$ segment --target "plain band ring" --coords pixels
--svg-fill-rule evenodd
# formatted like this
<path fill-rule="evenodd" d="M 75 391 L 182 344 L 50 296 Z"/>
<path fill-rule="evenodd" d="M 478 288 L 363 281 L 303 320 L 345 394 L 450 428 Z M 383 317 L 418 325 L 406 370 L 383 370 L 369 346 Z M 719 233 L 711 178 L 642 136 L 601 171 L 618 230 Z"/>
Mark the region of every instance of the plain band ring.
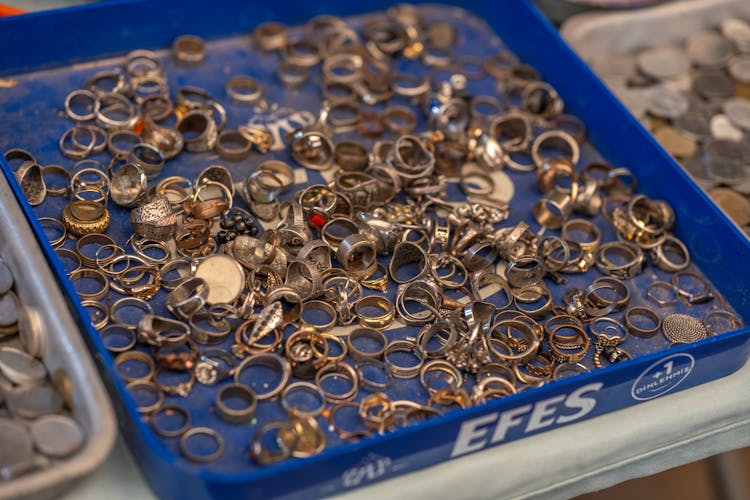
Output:
<path fill-rule="evenodd" d="M 328 331 L 336 325 L 337 319 L 337 314 L 334 306 L 327 302 L 320 300 L 312 300 L 303 302 L 300 317 L 304 323 L 313 327 L 316 331 L 323 332 Z M 321 323 L 316 324 L 309 321 L 304 318 L 305 312 L 312 310 L 316 310 L 321 312 L 330 318 L 327 322 L 320 324 Z"/>
<path fill-rule="evenodd" d="M 357 362 L 364 361 L 370 359 L 381 359 L 387 345 L 387 340 L 384 334 L 380 331 L 368 328 L 359 328 L 352 331 L 347 337 L 346 341 L 350 357 Z M 378 343 L 379 347 L 377 351 L 371 352 L 362 351 L 354 345 L 354 340 L 359 339 L 360 338 L 368 338 Z"/>
<path fill-rule="evenodd" d="M 661 320 L 655 311 L 648 307 L 640 306 L 636 306 L 627 310 L 625 316 L 625 323 L 632 335 L 641 338 L 649 338 L 656 335 L 661 326 Z M 648 318 L 654 322 L 655 326 L 651 328 L 642 328 L 635 325 L 632 320 L 632 316 L 639 316 Z"/>
<path fill-rule="evenodd" d="M 253 417 L 257 408 L 257 398 L 255 393 L 251 388 L 246 385 L 238 383 L 234 383 L 222 387 L 217 393 L 215 399 L 216 408 L 220 417 L 227 422 L 235 424 L 239 424 L 249 422 Z M 241 399 L 247 406 L 240 408 L 234 408 L 229 406 L 226 401 L 229 399 Z"/>
<path fill-rule="evenodd" d="M 134 330 L 122 325 L 114 324 L 109 324 L 100 329 L 99 335 L 105 347 L 109 352 L 120 353 L 129 351 L 136 345 L 136 334 Z M 108 336 L 118 334 L 116 333 L 127 335 L 127 343 L 121 346 L 111 346 L 103 340 Z"/>
<path fill-rule="evenodd" d="M 250 104 L 257 102 L 260 98 L 262 93 L 262 88 L 258 81 L 251 77 L 242 75 L 231 78 L 226 85 L 226 93 L 233 99 L 240 102 Z"/>
<path fill-rule="evenodd" d="M 299 381 L 286 386 L 281 395 L 281 406 L 288 412 L 294 410 L 298 415 L 316 417 L 322 413 L 325 408 L 326 397 L 323 391 L 318 385 L 304 381 Z M 294 392 L 304 392 L 312 394 L 320 400 L 320 405 L 317 407 L 309 410 L 305 410 L 293 405 L 289 401 L 289 395 Z"/>
<path fill-rule="evenodd" d="M 178 437 L 185 433 L 191 426 L 191 419 L 188 410 L 178 405 L 164 405 L 152 414 L 149 420 L 150 425 L 155 433 L 163 437 L 171 438 Z M 156 422 L 156 417 L 161 414 L 169 415 L 172 414 L 179 414 L 184 418 L 184 422 L 182 426 L 176 429 L 169 429 L 159 426 Z"/>
<path fill-rule="evenodd" d="M 202 463 L 206 463 L 214 461 L 223 454 L 225 446 L 225 442 L 223 438 L 218 432 L 211 428 L 207 427 L 193 427 L 184 433 L 180 439 L 179 446 L 181 453 L 187 458 L 192 461 Z M 214 440 L 216 444 L 216 450 L 210 454 L 204 455 L 200 455 L 193 452 L 188 448 L 188 441 L 195 436 L 206 436 Z"/>
<path fill-rule="evenodd" d="M 239 161 L 248 157 L 252 149 L 252 143 L 246 137 L 236 130 L 223 130 L 217 137 L 215 148 L 216 153 L 223 159 L 230 161 Z"/>
<path fill-rule="evenodd" d="M 335 403 L 343 401 L 351 401 L 356 397 L 359 391 L 359 376 L 357 370 L 348 364 L 344 363 L 329 362 L 318 370 L 315 376 L 316 383 L 321 389 L 327 401 Z M 340 377 L 347 378 L 351 383 L 352 387 L 343 393 L 334 393 L 323 388 L 322 385 L 325 380 L 332 377 Z"/>
<path fill-rule="evenodd" d="M 234 376 L 235 383 L 241 384 L 240 379 L 241 373 L 250 366 L 257 365 L 267 366 L 280 372 L 281 378 L 277 386 L 272 388 L 264 393 L 256 393 L 256 398 L 260 401 L 273 398 L 281 393 L 291 377 L 291 365 L 287 359 L 273 353 L 259 353 L 251 356 L 247 358 L 235 369 Z"/>

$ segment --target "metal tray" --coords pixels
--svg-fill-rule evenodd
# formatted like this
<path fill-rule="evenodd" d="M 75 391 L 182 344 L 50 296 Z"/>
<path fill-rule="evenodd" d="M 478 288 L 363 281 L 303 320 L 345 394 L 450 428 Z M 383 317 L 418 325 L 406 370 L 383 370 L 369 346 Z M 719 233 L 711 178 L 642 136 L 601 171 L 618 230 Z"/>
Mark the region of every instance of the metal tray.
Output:
<path fill-rule="evenodd" d="M 593 64 L 597 59 L 606 60 L 608 55 L 634 53 L 647 48 L 682 42 L 691 35 L 700 31 L 715 29 L 723 19 L 733 18 L 750 19 L 750 3 L 745 0 L 691 0 L 650 8 L 642 11 L 611 13 L 589 13 L 577 15 L 565 22 L 560 31 L 561 35 L 577 52 L 586 61 Z M 717 183 L 696 175 L 696 181 L 707 191 Z M 745 232 L 750 239 L 750 233 Z"/>
<path fill-rule="evenodd" d="M 744 0 L 691 0 L 671 3 L 638 11 L 633 11 L 610 13 L 586 13 L 575 16 L 567 20 L 561 28 L 560 34 L 576 51 L 584 60 L 589 61 L 593 58 L 610 54 L 628 52 L 681 40 L 692 33 L 718 25 L 721 20 L 731 17 L 743 17 L 750 16 L 750 3 Z"/>
<path fill-rule="evenodd" d="M 27 474 L 7 482 L 0 481 L 0 498 L 54 498 L 103 463 L 112 449 L 116 433 L 115 418 L 110 401 L 88 351 L 81 337 L 80 329 L 71 312 L 69 302 L 63 294 L 34 233 L 29 225 L 14 193 L 4 176 L 0 176 L 0 240 L 0 254 L 14 274 L 18 298 L 26 306 L 32 308 L 44 335 L 42 357 L 51 377 L 67 375 L 72 392 L 72 415 L 85 431 L 86 439 L 85 446 L 70 458 L 53 462 L 48 468 Z"/>
<path fill-rule="evenodd" d="M 665 352 L 653 347 L 634 360 L 536 388 L 477 407 L 454 412 L 386 435 L 370 437 L 356 444 L 340 444 L 306 460 L 292 460 L 261 469 L 252 466 L 247 454 L 248 429 L 231 432 L 232 455 L 206 467 L 193 464 L 178 456 L 175 445 L 157 438 L 141 419 L 100 340 L 90 324 L 50 247 L 44 246 L 51 266 L 60 277 L 71 300 L 117 405 L 124 434 L 147 480 L 158 496 L 198 498 L 229 496 L 245 498 L 329 494 L 432 464 L 457 456 L 638 403 L 633 390 L 639 379 L 666 364 L 684 369 L 685 378 L 669 390 L 684 389 L 734 372 L 746 361 L 750 348 L 750 329 L 746 328 Z M 366 0 L 355 5 L 344 2 L 307 3 L 295 2 L 279 5 L 261 5 L 234 1 L 207 3 L 189 0 L 176 7 L 167 3 L 138 1 L 110 3 L 0 22 L 0 43 L 15 50 L 0 52 L 0 66 L 4 75 L 17 75 L 44 68 L 43 77 L 57 79 L 55 89 L 23 77 L 19 101 L 0 107 L 0 119 L 14 116 L 13 128 L 3 131 L 2 144 L 26 145 L 42 154 L 57 154 L 57 143 L 39 132 L 36 122 L 13 115 L 13 106 L 37 102 L 39 112 L 48 112 L 83 74 L 117 62 L 105 58 L 119 56 L 134 48 L 167 48 L 175 36 L 190 32 L 208 38 L 213 48 L 245 54 L 229 37 L 246 35 L 260 22 L 277 19 L 293 26 L 323 11 L 345 16 L 384 8 L 383 3 Z M 569 111 L 583 119 L 599 152 L 612 163 L 631 167 L 649 196 L 661 198 L 673 205 L 677 214 L 676 234 L 686 242 L 697 264 L 745 321 L 750 320 L 750 298 L 737 276 L 750 276 L 750 245 L 666 155 L 562 41 L 528 1 L 503 2 L 499 7 L 476 1 L 463 4 L 472 16 L 459 9 L 450 10 L 483 28 L 492 28 L 522 60 L 537 67 L 564 98 Z M 530 412 L 543 412 L 555 406 L 560 417 L 545 421 L 546 426 L 527 426 Z M 504 437 L 490 439 L 497 424 L 518 418 Z M 62 27 L 70 33 L 82 33 L 53 43 L 51 34 Z M 226 76 L 218 72 L 207 89 L 219 92 Z M 236 67 L 264 71 L 259 62 L 243 59 Z M 24 202 L 23 211 L 41 235 L 34 211 Z M 191 83 L 187 73 L 177 77 L 179 85 Z M 531 200 L 522 201 L 521 212 L 530 213 Z M 584 395 L 587 411 L 574 411 Z M 201 413 L 200 418 L 217 424 L 217 417 Z M 598 156 L 591 148 L 586 148 L 589 160 Z M 492 46 L 477 46 L 476 52 L 482 54 Z M 732 271 L 723 264 L 732 261 Z M 202 156 L 204 167 L 209 156 Z M 5 164 L 4 173 L 12 177 Z"/>

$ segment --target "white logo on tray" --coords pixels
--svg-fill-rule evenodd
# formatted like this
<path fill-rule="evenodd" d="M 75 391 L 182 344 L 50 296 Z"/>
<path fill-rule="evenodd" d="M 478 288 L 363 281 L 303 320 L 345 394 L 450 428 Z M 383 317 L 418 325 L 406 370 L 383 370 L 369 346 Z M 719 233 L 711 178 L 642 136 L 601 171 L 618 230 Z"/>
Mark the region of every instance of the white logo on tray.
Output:
<path fill-rule="evenodd" d="M 666 357 L 648 367 L 638 378 L 633 385 L 631 390 L 631 394 L 634 399 L 642 401 L 649 400 L 665 394 L 671 391 L 687 378 L 691 372 L 695 364 L 695 360 L 693 356 L 685 353 L 681 353 Z"/>
<path fill-rule="evenodd" d="M 386 473 L 392 462 L 391 458 L 370 453 L 356 466 L 346 470 L 342 475 L 342 479 L 345 487 L 355 487 L 360 485 L 364 482 L 370 482 L 382 476 Z"/>
<path fill-rule="evenodd" d="M 509 433 L 524 434 L 572 422 L 581 419 L 591 412 L 597 404 L 596 395 L 603 387 L 603 383 L 597 382 L 580 387 L 568 394 L 563 394 L 542 400 L 503 411 L 491 413 L 463 422 L 453 446 L 451 458 L 480 450 L 486 447 L 505 441 Z"/>
<path fill-rule="evenodd" d="M 311 125 L 316 121 L 316 117 L 312 113 L 302 110 L 297 110 L 263 102 L 253 110 L 257 113 L 248 121 L 247 126 L 251 128 L 258 127 L 265 130 L 270 133 L 273 138 L 273 143 L 270 149 L 276 151 L 286 149 L 286 135 L 298 129 Z"/>

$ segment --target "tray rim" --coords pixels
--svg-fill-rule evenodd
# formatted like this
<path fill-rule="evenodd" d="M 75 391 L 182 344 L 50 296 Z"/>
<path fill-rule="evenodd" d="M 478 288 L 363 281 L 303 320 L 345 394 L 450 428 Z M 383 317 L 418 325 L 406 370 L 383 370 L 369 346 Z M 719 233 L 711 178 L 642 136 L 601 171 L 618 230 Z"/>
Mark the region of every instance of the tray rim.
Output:
<path fill-rule="evenodd" d="M 49 256 L 39 241 L 35 228 L 28 224 L 29 220 L 18 201 L 17 193 L 4 177 L 0 178 L 0 219 L 15 221 L 10 229 L 1 229 L 0 233 L 19 237 L 6 239 L 1 246 L 14 251 L 15 256 L 3 259 L 16 275 L 20 275 L 17 260 L 30 261 L 23 274 L 34 273 L 36 278 L 50 282 L 51 287 L 47 289 L 17 290 L 18 295 L 32 296 L 41 303 L 48 305 L 55 310 L 45 308 L 37 309 L 46 329 L 55 332 L 55 336 L 48 336 L 45 355 L 49 354 L 62 362 L 71 383 L 75 384 L 76 392 L 83 401 L 82 410 L 91 423 L 84 446 L 73 456 L 60 460 L 54 460 L 50 467 L 29 473 L 7 482 L 0 482 L 0 496 L 50 495 L 57 493 L 56 488 L 63 488 L 91 473 L 103 464 L 113 449 L 117 430 L 113 407 L 100 379 L 96 366 L 79 330 L 67 329 L 79 325 L 78 319 L 73 316 L 58 284 L 57 276 L 49 266 L 39 269 L 32 265 L 36 259 L 49 264 Z M 66 317 L 52 317 L 57 313 L 62 313 Z M 17 252 L 24 252 L 22 259 Z M 0 155 L 0 164 L 5 162 Z"/>

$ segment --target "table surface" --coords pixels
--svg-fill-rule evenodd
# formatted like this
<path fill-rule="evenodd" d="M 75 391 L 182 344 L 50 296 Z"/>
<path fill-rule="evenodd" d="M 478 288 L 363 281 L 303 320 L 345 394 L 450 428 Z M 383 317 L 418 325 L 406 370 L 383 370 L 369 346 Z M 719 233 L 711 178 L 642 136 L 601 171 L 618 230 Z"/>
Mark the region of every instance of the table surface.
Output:
<path fill-rule="evenodd" d="M 602 489 L 629 479 L 645 476 L 731 450 L 750 445 L 750 362 L 728 377 L 563 428 L 519 440 L 343 494 L 340 498 L 456 498 L 565 498 Z M 120 440 L 111 456 L 97 472 L 84 480 L 64 496 L 65 500 L 98 500 L 102 498 L 130 500 L 153 497 L 124 443 Z"/>

